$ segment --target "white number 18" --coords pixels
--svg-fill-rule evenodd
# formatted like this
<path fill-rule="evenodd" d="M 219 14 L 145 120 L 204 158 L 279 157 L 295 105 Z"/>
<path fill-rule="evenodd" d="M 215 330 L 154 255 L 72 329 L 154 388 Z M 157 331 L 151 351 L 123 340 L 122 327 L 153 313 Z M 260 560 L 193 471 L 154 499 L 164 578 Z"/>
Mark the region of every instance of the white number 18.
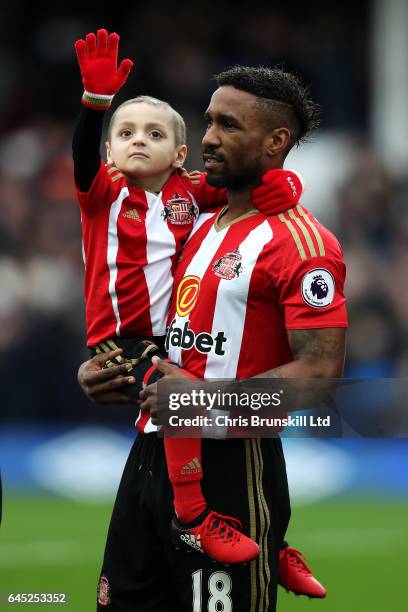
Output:
<path fill-rule="evenodd" d="M 232 586 L 232 581 L 229 573 L 217 571 L 210 575 L 208 582 L 208 591 L 210 596 L 208 600 L 208 612 L 232 612 L 232 601 L 230 597 Z M 202 612 L 202 570 L 198 570 L 192 574 L 193 588 L 193 612 Z"/>

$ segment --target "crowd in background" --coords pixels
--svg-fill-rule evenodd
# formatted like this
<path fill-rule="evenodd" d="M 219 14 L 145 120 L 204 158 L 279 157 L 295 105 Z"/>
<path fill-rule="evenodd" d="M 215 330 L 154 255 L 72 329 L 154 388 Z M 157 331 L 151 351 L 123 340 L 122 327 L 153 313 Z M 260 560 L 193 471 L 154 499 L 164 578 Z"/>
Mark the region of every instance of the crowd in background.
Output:
<path fill-rule="evenodd" d="M 133 9 L 115 18 L 63 15 L 40 19 L 32 7 L 16 2 L 0 26 L 0 296 L 0 377 L 2 384 L 0 418 L 63 420 L 128 419 L 134 409 L 119 407 L 102 408 L 89 403 L 79 389 L 75 377 L 78 364 L 86 358 L 80 215 L 75 198 L 70 147 L 74 122 L 79 109 L 81 82 L 73 51 L 73 40 L 103 25 L 122 34 L 121 57 L 130 57 L 136 61 L 131 77 L 115 103 L 142 93 L 159 96 L 173 104 L 187 119 L 190 150 L 187 167 L 201 169 L 200 141 L 205 125 L 202 115 L 213 89 L 209 76 L 235 63 L 257 65 L 282 63 L 312 85 L 312 95 L 323 107 L 322 133 L 354 134 L 347 171 L 334 186 L 323 222 L 337 235 L 343 247 L 348 268 L 347 291 L 350 323 L 346 369 L 346 376 L 391 377 L 408 374 L 408 175 L 395 177 L 369 142 L 369 29 L 364 11 L 366 2 L 355 7 L 352 20 L 327 6 L 318 11 L 298 6 L 298 13 L 271 14 L 271 10 L 251 16 L 237 4 L 233 9 L 210 2 L 191 9 L 169 5 L 162 9 Z"/>

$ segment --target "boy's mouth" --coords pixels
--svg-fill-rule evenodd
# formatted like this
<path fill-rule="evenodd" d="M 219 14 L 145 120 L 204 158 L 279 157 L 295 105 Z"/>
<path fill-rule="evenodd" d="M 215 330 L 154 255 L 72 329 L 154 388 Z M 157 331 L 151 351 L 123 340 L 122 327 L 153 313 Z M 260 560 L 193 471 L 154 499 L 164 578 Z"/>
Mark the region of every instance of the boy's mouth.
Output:
<path fill-rule="evenodd" d="M 133 158 L 146 158 L 146 160 L 149 156 L 146 154 L 142 152 L 134 152 L 128 157 Z"/>

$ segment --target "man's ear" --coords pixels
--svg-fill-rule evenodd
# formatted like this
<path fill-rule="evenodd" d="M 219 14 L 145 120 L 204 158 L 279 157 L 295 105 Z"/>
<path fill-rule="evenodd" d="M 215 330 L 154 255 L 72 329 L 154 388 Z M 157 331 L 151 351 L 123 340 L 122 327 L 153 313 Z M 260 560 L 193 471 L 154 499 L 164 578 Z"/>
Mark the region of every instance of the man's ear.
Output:
<path fill-rule="evenodd" d="M 107 158 L 107 162 L 109 163 L 113 163 L 113 161 L 111 155 L 111 149 L 109 141 L 106 141 L 105 143 Z"/>
<path fill-rule="evenodd" d="M 175 158 L 172 165 L 175 169 L 182 168 L 187 155 L 187 146 L 185 145 L 180 145 L 177 149 L 176 151 Z"/>
<path fill-rule="evenodd" d="M 267 137 L 265 141 L 264 150 L 268 157 L 272 157 L 285 155 L 288 148 L 289 148 L 292 136 L 290 130 L 285 127 L 281 127 L 273 130 Z"/>

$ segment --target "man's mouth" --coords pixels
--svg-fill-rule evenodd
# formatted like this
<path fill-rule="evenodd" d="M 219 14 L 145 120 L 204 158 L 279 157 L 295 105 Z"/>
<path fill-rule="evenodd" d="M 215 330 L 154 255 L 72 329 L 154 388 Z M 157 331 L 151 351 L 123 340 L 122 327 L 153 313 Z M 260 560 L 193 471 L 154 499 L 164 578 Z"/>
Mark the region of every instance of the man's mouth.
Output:
<path fill-rule="evenodd" d="M 224 161 L 222 157 L 215 155 L 208 154 L 204 154 L 203 157 L 205 168 L 208 169 L 214 168 L 224 163 Z"/>

